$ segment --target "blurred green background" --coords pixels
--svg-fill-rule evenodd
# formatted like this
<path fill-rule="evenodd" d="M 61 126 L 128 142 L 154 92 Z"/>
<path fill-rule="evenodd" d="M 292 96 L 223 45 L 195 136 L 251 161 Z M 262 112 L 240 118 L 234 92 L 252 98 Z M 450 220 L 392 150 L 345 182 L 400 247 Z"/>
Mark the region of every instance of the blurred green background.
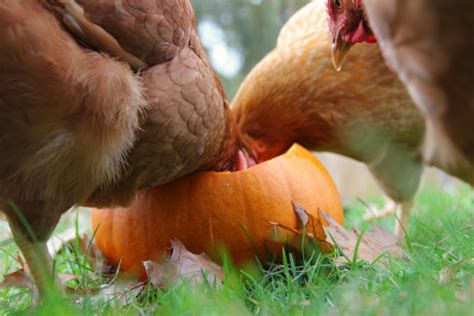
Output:
<path fill-rule="evenodd" d="M 275 45 L 279 30 L 293 13 L 310 1 L 308 0 L 192 0 L 197 17 L 199 35 L 208 53 L 210 58 L 224 85 L 228 98 L 231 100 L 243 79 L 256 63 L 266 55 Z"/>

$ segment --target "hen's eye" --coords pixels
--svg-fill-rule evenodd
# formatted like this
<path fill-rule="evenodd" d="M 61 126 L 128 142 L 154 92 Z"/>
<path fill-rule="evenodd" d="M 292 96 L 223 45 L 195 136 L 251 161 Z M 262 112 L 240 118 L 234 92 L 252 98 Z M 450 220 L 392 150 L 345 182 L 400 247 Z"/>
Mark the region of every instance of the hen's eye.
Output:
<path fill-rule="evenodd" d="M 339 0 L 333 0 L 334 5 L 338 8 L 342 7 L 341 6 L 341 1 Z"/>

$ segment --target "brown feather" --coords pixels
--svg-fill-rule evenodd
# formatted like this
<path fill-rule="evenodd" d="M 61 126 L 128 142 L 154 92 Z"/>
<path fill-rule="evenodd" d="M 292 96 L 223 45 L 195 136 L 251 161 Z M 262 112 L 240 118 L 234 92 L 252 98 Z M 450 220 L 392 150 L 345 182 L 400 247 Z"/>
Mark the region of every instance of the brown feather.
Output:
<path fill-rule="evenodd" d="M 365 0 L 369 21 L 380 42 L 385 58 L 406 85 L 412 97 L 428 119 L 427 158 L 433 163 L 440 165 L 474 183 L 474 128 L 472 123 L 474 119 L 474 38 L 472 33 L 474 29 L 474 2 L 470 0 L 447 1 L 443 0 L 387 0 L 383 1 Z"/>
<path fill-rule="evenodd" d="M 232 119 L 222 87 L 196 35 L 194 13 L 188 0 L 161 1 L 141 0 L 130 2 L 107 0 L 95 1 L 77 0 L 0 0 L 0 119 L 0 145 L 2 149 L 0 160 L 0 202 L 14 226 L 18 224 L 14 210 L 6 205 L 11 201 L 17 204 L 40 239 L 46 238 L 63 211 L 76 204 L 104 205 L 129 203 L 138 189 L 164 183 L 194 171 L 232 169 L 240 142 L 235 123 Z M 151 67 L 135 75 L 130 68 L 136 68 L 135 60 L 140 60 Z M 95 53 L 87 48 L 102 50 Z"/>
<path fill-rule="evenodd" d="M 342 72 L 335 72 L 331 62 L 329 33 L 327 29 L 324 5 L 318 1 L 309 4 L 292 17 L 282 30 L 277 47 L 258 64 L 245 79 L 232 103 L 232 109 L 235 114 L 240 130 L 251 142 L 260 159 L 271 158 L 286 150 L 295 141 L 315 150 L 336 152 L 365 162 L 378 178 L 388 194 L 399 201 L 409 200 L 416 193 L 421 167 L 418 154 L 424 133 L 424 121 L 401 82 L 387 67 L 379 50 L 375 45 L 360 45 L 353 49 L 350 59 Z"/>

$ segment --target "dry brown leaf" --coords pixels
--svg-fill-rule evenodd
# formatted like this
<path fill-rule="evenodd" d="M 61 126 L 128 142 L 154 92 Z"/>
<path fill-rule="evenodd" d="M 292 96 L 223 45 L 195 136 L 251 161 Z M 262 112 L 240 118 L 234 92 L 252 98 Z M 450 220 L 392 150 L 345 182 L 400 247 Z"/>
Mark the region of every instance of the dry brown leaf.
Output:
<path fill-rule="evenodd" d="M 32 280 L 30 270 L 24 259 L 19 255 L 17 255 L 15 261 L 20 265 L 20 269 L 4 276 L 4 281 L 0 284 L 0 288 L 13 287 L 22 288 L 26 288 L 30 290 L 35 294 L 34 296 L 38 295 L 37 289 Z"/>
<path fill-rule="evenodd" d="M 397 244 L 397 237 L 380 226 L 375 226 L 371 231 L 365 232 L 360 241 L 359 245 L 356 247 L 361 234 L 358 230 L 349 231 L 334 220 L 326 213 L 318 208 L 319 218 L 314 217 L 303 208 L 295 203 L 293 203 L 294 211 L 300 218 L 302 223 L 306 225 L 306 230 L 292 228 L 278 223 L 266 220 L 270 224 L 302 236 L 304 233 L 306 237 L 318 240 L 323 246 L 327 245 L 334 247 L 337 245 L 348 259 L 353 260 L 356 249 L 357 248 L 357 259 L 361 259 L 369 262 L 373 262 L 386 252 L 397 256 L 401 255 L 401 251 Z"/>
<path fill-rule="evenodd" d="M 163 264 L 159 264 L 152 261 L 146 261 L 144 264 L 148 278 L 154 286 L 163 287 L 179 284 L 184 281 L 188 282 L 192 285 L 196 285 L 205 282 L 205 277 L 209 283 L 221 283 L 223 279 L 223 272 L 222 267 L 213 262 L 206 254 L 197 255 L 189 252 L 181 242 L 176 240 L 172 242 L 172 254 L 168 261 Z"/>
<path fill-rule="evenodd" d="M 36 287 L 33 281 L 29 272 L 29 270 L 26 265 L 24 268 L 11 273 L 4 276 L 4 281 L 0 283 L 0 288 L 10 288 L 8 287 L 24 288 L 28 289 L 36 293 L 37 291 Z M 61 284 L 65 286 L 68 281 L 75 280 L 79 279 L 79 276 L 72 274 L 68 274 L 58 273 L 57 276 Z"/>
<path fill-rule="evenodd" d="M 112 306 L 112 307 L 117 306 L 126 305 L 132 303 L 144 288 L 147 282 L 141 282 L 136 279 L 132 278 L 117 278 L 113 284 L 104 286 L 93 294 L 92 300 L 96 302 L 106 302 Z"/>
<path fill-rule="evenodd" d="M 4 281 L 0 283 L 0 288 L 14 287 L 19 288 L 25 288 L 31 290 L 37 298 L 38 292 L 31 275 L 30 269 L 26 261 L 19 255 L 17 255 L 16 260 L 21 267 L 20 269 L 4 276 Z M 73 292 L 71 288 L 66 284 L 68 281 L 80 279 L 80 276 L 73 274 L 57 273 L 56 275 L 61 285 L 71 292 Z"/>
<path fill-rule="evenodd" d="M 3 288 L 15 287 L 22 288 L 26 288 L 30 290 L 35 290 L 35 287 L 32 281 L 25 271 L 23 269 L 4 275 L 4 279 L 0 284 L 0 289 Z"/>
<path fill-rule="evenodd" d="M 300 229 L 292 228 L 276 222 L 265 220 L 266 222 L 275 227 L 278 227 L 283 229 L 294 233 L 301 236 L 305 233 L 305 236 L 311 238 L 316 239 L 319 241 L 326 241 L 326 235 L 323 227 L 320 221 L 325 219 L 318 219 L 306 212 L 304 208 L 293 202 L 292 203 L 294 210 L 301 220 L 303 225 L 305 226 L 305 229 Z"/>
<path fill-rule="evenodd" d="M 300 230 L 298 230 L 284 225 L 276 222 L 274 222 L 267 220 L 264 219 L 264 221 L 276 228 L 281 228 L 288 231 L 292 232 L 298 235 L 302 235 L 304 233 Z M 315 237 L 312 234 L 307 232 L 307 236 L 311 237 Z"/>
<path fill-rule="evenodd" d="M 384 228 L 378 225 L 373 225 L 371 230 L 365 232 L 363 237 L 371 244 L 373 248 L 383 252 L 385 251 L 394 255 L 401 255 L 400 249 L 397 244 L 398 240 L 396 236 L 392 233 Z M 354 230 L 359 237 L 361 233 L 357 230 Z"/>
<path fill-rule="evenodd" d="M 57 275 L 61 285 L 66 285 L 67 282 L 73 280 L 78 280 L 81 278 L 78 275 L 72 274 L 58 273 Z"/>
<path fill-rule="evenodd" d="M 299 205 L 294 202 L 292 202 L 292 205 L 294 210 L 302 221 L 303 226 L 305 226 L 308 224 L 309 218 L 309 217 L 305 209 Z"/>
<path fill-rule="evenodd" d="M 319 218 L 316 218 L 310 214 L 308 214 L 309 218 L 309 225 L 306 229 L 311 231 L 313 235 L 318 240 L 321 242 L 327 242 L 327 237 L 323 226 L 328 224 L 322 216 L 319 216 Z"/>
<path fill-rule="evenodd" d="M 0 283 L 0 288 L 10 287 L 27 288 L 37 294 L 37 290 L 32 280 L 29 267 L 23 258 L 19 255 L 15 258 L 21 268 L 18 270 L 4 276 L 4 281 Z M 83 234 L 79 241 L 79 246 L 94 270 L 98 272 L 110 275 L 110 265 L 104 258 L 101 253 L 87 235 Z M 48 251 L 54 255 L 60 251 L 68 244 L 72 244 L 76 239 L 76 233 L 75 228 L 71 230 L 67 230 L 63 233 L 52 238 L 48 242 Z M 71 274 L 57 273 L 57 277 L 60 283 L 68 293 L 81 294 L 81 290 L 77 290 L 67 285 L 68 281 L 81 279 L 79 275 Z M 104 293 L 110 293 L 125 292 L 124 287 L 117 286 L 120 290 L 114 289 L 116 288 L 104 290 Z M 87 289 L 88 293 L 90 294 L 96 291 L 96 289 Z M 134 281 L 133 285 L 137 285 L 138 281 Z"/>
<path fill-rule="evenodd" d="M 328 236 L 326 241 L 333 244 L 336 244 L 350 260 L 352 260 L 357 247 L 358 240 L 361 239 L 357 250 L 357 258 L 370 262 L 374 262 L 378 258 L 385 253 L 389 253 L 397 256 L 401 254 L 399 247 L 397 245 L 397 237 L 381 227 L 376 227 L 371 231 L 366 233 L 360 238 L 360 233 L 356 231 L 348 231 L 323 211 L 319 210 L 320 217 L 325 219 L 328 224 L 324 229 Z"/>

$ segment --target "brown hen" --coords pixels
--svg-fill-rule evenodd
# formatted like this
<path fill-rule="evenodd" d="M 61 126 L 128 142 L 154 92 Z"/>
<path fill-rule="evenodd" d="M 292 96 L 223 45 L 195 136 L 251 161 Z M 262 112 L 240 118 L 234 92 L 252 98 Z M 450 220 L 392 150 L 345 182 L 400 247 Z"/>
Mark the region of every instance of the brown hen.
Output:
<path fill-rule="evenodd" d="M 0 148 L 0 207 L 6 213 L 16 240 L 29 264 L 42 296 L 48 286 L 52 268 L 45 242 L 62 214 L 73 205 L 84 203 L 97 206 L 127 205 L 139 188 L 161 184 L 194 171 L 232 169 L 240 161 L 238 133 L 230 114 L 222 87 L 205 54 L 196 35 L 193 10 L 188 0 L 159 1 L 153 0 L 140 0 L 129 2 L 109 0 L 0 0 Z"/>
<path fill-rule="evenodd" d="M 467 179 L 470 183 L 474 182 L 474 95 L 474 6 L 473 0 L 456 0 L 452 1 L 440 0 L 325 0 L 328 9 L 329 25 L 332 33 L 333 51 L 336 68 L 340 68 L 350 47 L 357 42 L 374 42 L 373 33 L 379 42 L 386 61 L 407 87 L 410 94 L 427 119 L 427 133 L 424 157 L 428 162 L 442 164 L 444 168 Z"/>
<path fill-rule="evenodd" d="M 375 45 L 361 45 L 354 47 L 350 58 L 341 72 L 334 71 L 330 53 L 330 35 L 328 31 L 324 2 L 311 2 L 291 18 L 281 31 L 276 48 L 265 57 L 246 77 L 232 103 L 232 109 L 242 133 L 248 140 L 259 159 L 269 159 L 283 152 L 296 141 L 313 150 L 335 152 L 364 162 L 390 197 L 403 204 L 403 211 L 399 213 L 401 224 L 396 231 L 400 237 L 407 222 L 412 199 L 418 188 L 422 166 L 419 153 L 424 135 L 424 119 L 412 101 L 404 86 L 385 64 L 379 48 Z"/>

